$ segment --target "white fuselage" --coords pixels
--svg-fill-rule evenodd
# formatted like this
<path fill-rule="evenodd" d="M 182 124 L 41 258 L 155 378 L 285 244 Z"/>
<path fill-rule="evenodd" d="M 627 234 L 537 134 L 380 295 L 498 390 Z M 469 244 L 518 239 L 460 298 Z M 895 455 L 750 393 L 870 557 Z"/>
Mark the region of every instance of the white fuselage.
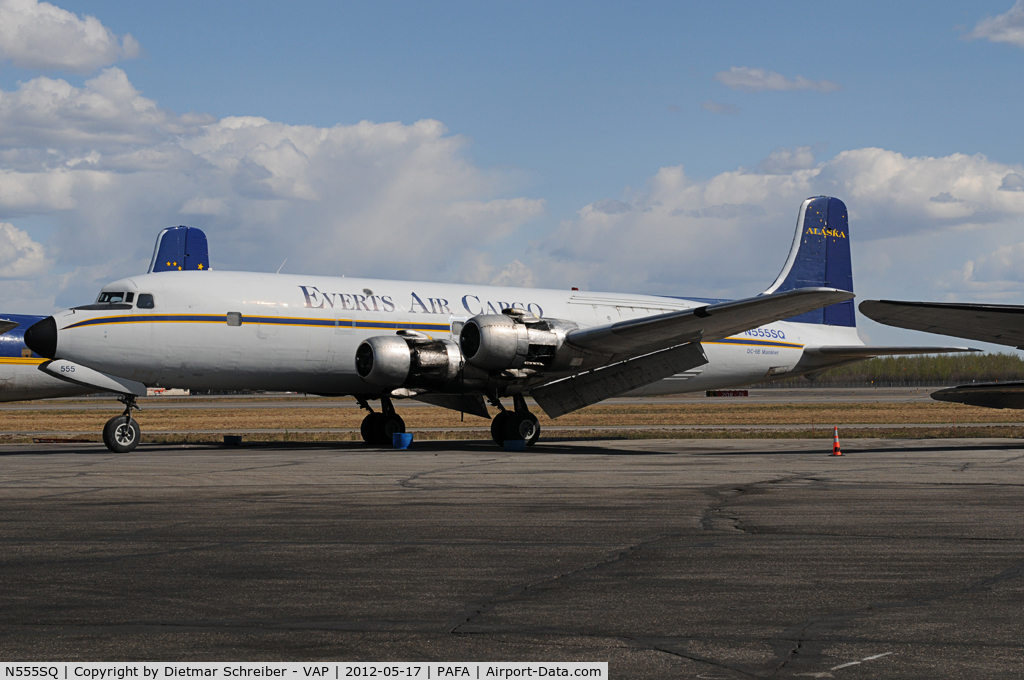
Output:
<path fill-rule="evenodd" d="M 507 307 L 527 310 L 539 316 L 569 320 L 583 328 L 701 306 L 707 303 L 671 297 L 366 279 L 213 271 L 171 271 L 134 276 L 106 285 L 102 291 L 153 295 L 153 308 L 65 310 L 54 315 L 58 331 L 57 357 L 151 386 L 225 390 L 277 390 L 329 394 L 361 394 L 368 388 L 356 372 L 354 358 L 357 346 L 369 336 L 394 335 L 397 329 L 417 330 L 434 338 L 456 338 L 462 321 L 479 314 L 497 314 Z M 748 384 L 791 372 L 803 355 L 804 347 L 862 344 L 855 329 L 779 321 L 720 341 L 703 343 L 709 364 L 637 390 L 631 394 L 668 394 Z M 240 315 L 241 325 L 228 325 L 232 313 Z"/>

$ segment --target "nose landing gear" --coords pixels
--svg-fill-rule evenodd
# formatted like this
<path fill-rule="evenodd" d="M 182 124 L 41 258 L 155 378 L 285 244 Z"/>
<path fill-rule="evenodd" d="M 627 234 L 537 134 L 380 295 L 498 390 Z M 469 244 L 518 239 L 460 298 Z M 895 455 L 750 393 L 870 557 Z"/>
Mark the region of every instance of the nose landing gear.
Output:
<path fill-rule="evenodd" d="M 368 444 L 381 446 L 390 445 L 394 434 L 402 433 L 406 431 L 404 420 L 396 413 L 391 398 L 385 395 L 381 397 L 381 404 L 382 412 L 374 412 L 364 397 L 356 397 L 361 407 L 369 412 L 360 425 L 360 431 L 363 441 Z"/>
<path fill-rule="evenodd" d="M 499 409 L 499 413 L 492 419 L 491 430 L 491 435 L 496 444 L 502 446 L 506 440 L 524 440 L 527 446 L 532 446 L 538 441 L 541 430 L 538 419 L 530 412 L 522 395 L 515 395 L 513 399 L 515 411 L 511 412 L 507 411 L 496 398 L 491 399 L 491 404 Z"/>
<path fill-rule="evenodd" d="M 141 431 L 137 423 L 131 416 L 132 410 L 142 410 L 137 405 L 135 395 L 121 395 L 117 400 L 125 405 L 125 412 L 120 416 L 116 416 L 107 421 L 103 430 L 103 442 L 110 451 L 116 453 L 127 453 L 133 451 L 140 441 Z"/>

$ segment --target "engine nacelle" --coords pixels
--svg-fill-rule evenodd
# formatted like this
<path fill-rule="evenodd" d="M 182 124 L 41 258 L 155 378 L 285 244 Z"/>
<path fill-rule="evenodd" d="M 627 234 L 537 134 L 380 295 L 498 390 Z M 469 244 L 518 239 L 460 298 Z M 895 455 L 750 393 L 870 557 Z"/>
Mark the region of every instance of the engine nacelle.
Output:
<path fill-rule="evenodd" d="M 568 332 L 579 327 L 575 323 L 556 319 L 541 319 L 529 313 L 518 310 L 505 310 L 501 315 L 481 315 L 470 318 L 464 325 L 460 335 L 460 345 L 467 362 L 485 371 L 500 371 L 512 369 L 551 369 L 570 364 L 579 353 L 565 345 L 565 337 Z"/>
<path fill-rule="evenodd" d="M 434 340 L 423 334 L 411 331 L 400 331 L 396 336 L 374 336 L 362 342 L 356 350 L 355 365 L 357 373 L 368 383 L 378 388 L 389 390 L 403 387 L 410 388 L 440 388 L 453 382 L 458 376 L 462 363 L 462 357 L 458 345 L 452 340 Z"/>

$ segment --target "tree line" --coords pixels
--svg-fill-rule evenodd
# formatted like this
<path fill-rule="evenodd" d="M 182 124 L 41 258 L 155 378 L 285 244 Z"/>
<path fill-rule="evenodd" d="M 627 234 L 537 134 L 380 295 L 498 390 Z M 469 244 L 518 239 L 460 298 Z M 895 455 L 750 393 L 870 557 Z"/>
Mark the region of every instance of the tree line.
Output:
<path fill-rule="evenodd" d="M 975 382 L 993 382 L 1024 381 L 1024 359 L 1015 354 L 997 353 L 993 354 L 963 354 L 880 357 L 828 370 L 809 380 L 805 377 L 789 378 L 759 385 L 766 387 L 860 386 L 929 386 L 952 385 Z"/>

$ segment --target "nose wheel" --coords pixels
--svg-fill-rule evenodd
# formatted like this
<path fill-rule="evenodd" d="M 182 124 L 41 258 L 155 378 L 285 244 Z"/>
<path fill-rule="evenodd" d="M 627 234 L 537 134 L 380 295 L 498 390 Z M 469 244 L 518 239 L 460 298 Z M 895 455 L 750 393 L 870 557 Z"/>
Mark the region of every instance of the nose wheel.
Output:
<path fill-rule="evenodd" d="M 102 435 L 105 446 L 113 453 L 127 453 L 133 451 L 137 446 L 141 437 L 141 431 L 139 425 L 131 416 L 132 410 L 140 410 L 136 403 L 135 397 L 131 395 L 126 395 L 118 398 L 125 406 L 125 411 L 123 415 L 112 418 L 105 424 Z"/>

